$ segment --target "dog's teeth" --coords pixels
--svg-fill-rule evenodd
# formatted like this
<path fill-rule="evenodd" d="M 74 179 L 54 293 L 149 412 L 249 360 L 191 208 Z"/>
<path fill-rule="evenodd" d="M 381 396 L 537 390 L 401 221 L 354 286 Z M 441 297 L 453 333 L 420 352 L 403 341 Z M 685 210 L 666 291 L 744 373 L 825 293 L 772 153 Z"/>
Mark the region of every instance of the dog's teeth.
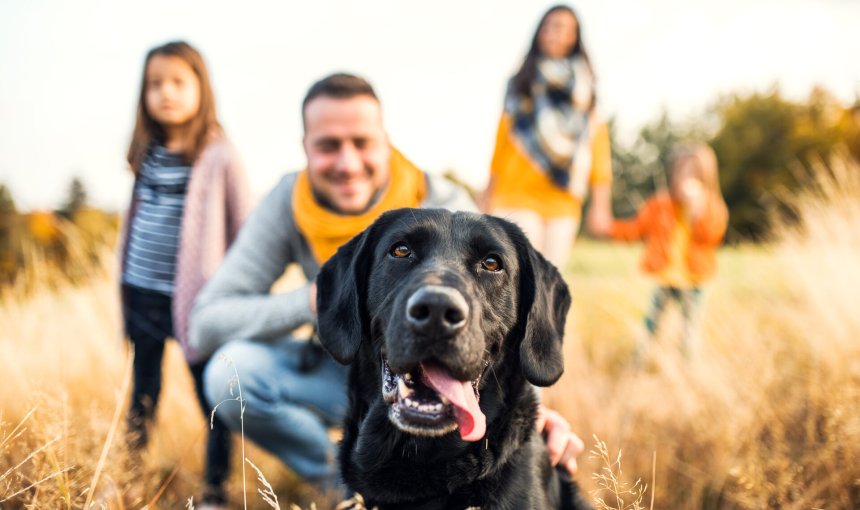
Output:
<path fill-rule="evenodd" d="M 406 373 L 402 376 L 406 381 L 410 381 L 412 380 L 412 376 L 411 373 Z"/>
<path fill-rule="evenodd" d="M 412 394 L 413 392 L 406 384 L 402 378 L 398 378 L 397 383 L 399 392 L 402 398 L 405 398 Z"/>
<path fill-rule="evenodd" d="M 451 402 L 443 395 L 439 395 L 440 401 L 445 405 L 447 405 Z"/>

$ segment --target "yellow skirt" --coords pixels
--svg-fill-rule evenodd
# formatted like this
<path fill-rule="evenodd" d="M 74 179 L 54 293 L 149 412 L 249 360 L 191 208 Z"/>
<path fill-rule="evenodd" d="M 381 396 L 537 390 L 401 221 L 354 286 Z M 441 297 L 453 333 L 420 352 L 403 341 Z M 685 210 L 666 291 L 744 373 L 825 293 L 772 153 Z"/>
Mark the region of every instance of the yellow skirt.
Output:
<path fill-rule="evenodd" d="M 511 122 L 507 114 L 503 114 L 499 124 L 495 150 L 491 166 L 491 176 L 487 194 L 487 206 L 489 211 L 504 209 L 511 210 L 524 209 L 533 211 L 545 219 L 564 217 L 580 218 L 582 210 L 582 199 L 555 184 L 550 178 L 527 154 L 511 133 Z M 590 184 L 611 183 L 611 160 L 608 129 L 605 123 L 599 123 L 592 144 L 592 168 L 590 176 Z"/>

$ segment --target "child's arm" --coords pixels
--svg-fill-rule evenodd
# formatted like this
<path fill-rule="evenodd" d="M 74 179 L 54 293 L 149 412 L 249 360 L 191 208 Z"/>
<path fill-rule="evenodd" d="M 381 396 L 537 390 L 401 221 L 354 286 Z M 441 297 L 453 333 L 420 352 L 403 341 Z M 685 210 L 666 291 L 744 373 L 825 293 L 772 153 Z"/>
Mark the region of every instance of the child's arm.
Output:
<path fill-rule="evenodd" d="M 625 220 L 614 220 L 609 230 L 609 236 L 614 239 L 624 241 L 637 241 L 642 239 L 645 235 L 650 223 L 651 212 L 654 207 L 655 200 L 651 199 L 644 204 L 633 218 Z"/>

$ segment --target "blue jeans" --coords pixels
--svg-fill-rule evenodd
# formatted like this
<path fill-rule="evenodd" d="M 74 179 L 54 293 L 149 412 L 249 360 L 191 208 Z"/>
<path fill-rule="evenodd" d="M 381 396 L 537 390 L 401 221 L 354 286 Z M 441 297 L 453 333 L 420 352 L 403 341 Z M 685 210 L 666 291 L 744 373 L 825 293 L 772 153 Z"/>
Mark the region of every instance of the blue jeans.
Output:
<path fill-rule="evenodd" d="M 243 420 L 245 436 L 280 459 L 300 476 L 324 489 L 334 488 L 339 483 L 335 459 L 335 448 L 328 436 L 328 428 L 341 424 L 347 405 L 346 383 L 347 367 L 340 365 L 324 351 L 317 365 L 309 369 L 301 366 L 306 344 L 288 337 L 272 343 L 248 340 L 232 341 L 220 348 L 211 359 L 204 372 L 204 385 L 206 397 L 211 405 L 218 405 L 217 416 L 234 432 L 241 432 Z M 240 407 L 237 401 L 228 399 L 239 397 L 239 389 L 245 402 L 244 416 L 240 416 Z M 231 395 L 229 386 L 238 378 Z"/>

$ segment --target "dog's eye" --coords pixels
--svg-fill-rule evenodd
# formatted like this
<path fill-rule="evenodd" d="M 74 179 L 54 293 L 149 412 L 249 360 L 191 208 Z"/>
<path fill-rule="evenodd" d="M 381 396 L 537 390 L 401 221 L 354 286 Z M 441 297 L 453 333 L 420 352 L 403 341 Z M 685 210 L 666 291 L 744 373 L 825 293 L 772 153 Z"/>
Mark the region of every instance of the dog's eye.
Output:
<path fill-rule="evenodd" d="M 410 248 L 404 243 L 396 243 L 390 250 L 390 255 L 396 258 L 404 258 L 410 256 L 412 252 Z"/>
<path fill-rule="evenodd" d="M 481 261 L 482 267 L 487 270 L 493 272 L 497 272 L 502 270 L 502 265 L 501 261 L 496 255 L 490 255 L 486 257 Z"/>

